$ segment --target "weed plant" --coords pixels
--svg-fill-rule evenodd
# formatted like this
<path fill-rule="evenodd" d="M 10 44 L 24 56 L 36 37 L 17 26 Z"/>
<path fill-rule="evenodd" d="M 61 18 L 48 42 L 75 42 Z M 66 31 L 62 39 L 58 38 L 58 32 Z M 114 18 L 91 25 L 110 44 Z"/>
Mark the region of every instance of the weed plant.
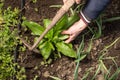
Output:
<path fill-rule="evenodd" d="M 100 51 L 99 55 L 100 54 L 98 61 L 98 65 L 96 70 L 94 74 L 91 78 L 91 80 L 95 80 L 99 73 L 101 72 L 101 77 L 105 80 L 116 80 L 120 77 L 117 76 L 120 74 L 120 66 L 119 68 L 115 60 L 115 57 L 111 57 L 109 56 L 107 57 L 106 55 L 110 47 L 111 48 L 119 39 L 120 41 L 120 38 L 117 38 L 116 40 L 109 45 L 104 47 L 104 49 Z M 93 71 L 93 69 L 91 66 L 85 73 L 83 76 L 81 80 L 87 80 L 91 72 L 92 69 Z M 111 65 L 108 69 L 106 66 L 104 62 L 107 60 L 111 60 L 113 63 L 113 65 Z M 78 71 L 78 66 L 76 66 L 75 72 L 75 80 L 77 80 L 77 77 L 78 73 L 76 71 Z M 113 66 L 116 66 L 116 70 L 113 74 L 113 72 L 111 72 L 111 68 L 112 70 Z M 81 43 L 78 50 L 80 50 L 81 46 L 83 43 L 82 41 Z M 81 64 L 79 63 L 81 62 L 77 62 L 77 65 Z M 82 51 L 79 51 L 79 55 L 80 53 Z"/>
<path fill-rule="evenodd" d="M 69 16 L 67 14 L 63 16 L 59 22 L 54 26 L 54 28 L 49 31 L 44 38 L 39 44 L 38 47 L 40 51 L 40 52 L 45 60 L 48 59 L 51 54 L 56 55 L 56 52 L 59 56 L 61 52 L 63 55 L 64 53 L 64 55 L 69 57 L 76 58 L 76 52 L 74 50 L 72 46 L 72 44 L 67 44 L 63 41 L 67 38 L 68 38 L 68 35 L 62 35 L 61 32 L 62 31 L 66 29 L 71 26 L 74 22 L 78 20 L 79 18 L 75 12 L 73 15 Z M 44 26 L 41 26 L 40 24 L 30 21 L 27 20 L 23 22 L 23 26 L 27 26 L 32 32 L 32 35 L 39 36 L 40 36 L 50 23 L 52 21 L 48 19 L 44 19 L 43 22 Z M 35 37 L 35 40 L 39 38 L 37 37 Z"/>
<path fill-rule="evenodd" d="M 6 8 L 8 9 L 3 10 L 2 8 L 4 4 L 3 3 L 2 1 L 0 4 L 0 80 L 12 80 L 13 76 L 17 76 L 15 77 L 19 80 L 21 79 L 21 80 L 25 78 L 25 76 L 22 76 L 23 72 L 23 68 L 22 70 L 19 66 L 20 71 L 16 72 L 15 67 L 16 66 L 17 66 L 19 65 L 12 60 L 14 60 L 13 53 L 18 42 L 19 42 L 17 36 L 16 38 L 17 30 L 15 27 L 18 23 L 19 22 L 18 19 L 19 10 L 15 8 L 16 9 L 12 10 L 11 7 Z M 21 77 L 18 77 L 19 76 Z"/>

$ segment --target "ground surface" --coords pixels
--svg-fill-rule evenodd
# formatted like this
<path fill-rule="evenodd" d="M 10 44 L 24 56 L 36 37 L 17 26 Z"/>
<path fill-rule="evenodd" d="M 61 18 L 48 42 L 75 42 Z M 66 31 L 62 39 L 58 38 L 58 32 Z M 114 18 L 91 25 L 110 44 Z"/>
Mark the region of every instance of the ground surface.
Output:
<path fill-rule="evenodd" d="M 27 50 L 26 52 L 20 54 L 21 58 L 18 59 L 20 65 L 24 67 L 25 67 L 26 70 L 27 80 L 33 80 L 33 79 L 36 75 L 38 76 L 38 80 L 52 80 L 46 76 L 48 75 L 55 76 L 60 78 L 63 80 L 73 80 L 73 76 L 76 65 L 74 59 L 73 59 L 63 56 L 60 59 L 54 60 L 53 61 L 50 65 L 41 65 L 42 58 L 41 55 L 33 53 L 32 53 Z M 91 80 L 91 77 L 94 73 L 98 65 L 98 61 L 99 53 L 104 47 L 105 46 L 110 44 L 119 37 L 120 37 L 120 20 L 103 24 L 105 27 L 103 31 L 102 37 L 96 40 L 94 40 L 94 44 L 90 55 L 88 55 L 88 57 L 80 63 L 79 70 L 79 75 L 78 80 L 81 80 L 81 78 L 85 72 L 88 68 L 92 67 L 94 70 L 91 71 L 91 75 L 89 76 L 88 80 Z M 27 17 L 27 19 L 41 23 L 44 18 L 49 18 L 51 19 L 55 14 L 58 9 L 56 8 L 51 8 L 48 6 L 56 4 L 62 4 L 62 0 L 58 1 L 59 0 L 37 0 L 39 1 L 35 4 L 31 3 L 30 2 L 26 7 L 25 17 Z M 118 0 L 113 0 L 112 2 L 104 12 L 106 17 L 104 18 L 109 18 L 112 16 L 120 16 L 120 1 Z M 117 64 L 120 68 L 120 41 L 118 41 L 115 45 L 110 48 L 107 53 L 107 56 L 116 57 L 115 59 L 117 63 Z M 16 1 L 17 0 L 5 0 L 6 2 L 6 6 L 19 7 L 18 5 L 20 5 L 20 0 Z M 108 69 L 113 63 L 111 61 L 111 60 L 104 61 Z M 74 46 L 79 45 L 80 41 L 79 36 L 73 43 Z M 116 69 L 114 66 L 113 71 L 117 70 Z M 39 11 L 35 11 L 35 8 L 39 9 L 37 10 Z M 86 42 L 87 44 L 87 39 Z M 118 79 L 119 80 L 120 80 L 120 78 Z M 29 2 L 29 0 L 27 1 Z"/>

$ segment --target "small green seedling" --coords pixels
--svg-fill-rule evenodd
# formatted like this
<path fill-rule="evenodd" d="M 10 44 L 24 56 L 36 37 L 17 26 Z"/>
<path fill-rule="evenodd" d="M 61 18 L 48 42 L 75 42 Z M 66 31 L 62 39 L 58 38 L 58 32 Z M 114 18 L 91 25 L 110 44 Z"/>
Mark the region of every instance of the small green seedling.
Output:
<path fill-rule="evenodd" d="M 80 61 L 81 61 L 86 58 L 86 57 L 90 52 L 92 48 L 92 44 L 93 36 L 92 39 L 90 41 L 88 48 L 85 52 L 84 47 L 85 47 L 84 40 L 84 36 L 83 34 L 82 40 L 80 44 L 78 50 L 77 48 L 77 53 L 76 66 L 74 73 L 74 80 L 77 80 L 78 76 L 78 71 L 80 63 Z"/>

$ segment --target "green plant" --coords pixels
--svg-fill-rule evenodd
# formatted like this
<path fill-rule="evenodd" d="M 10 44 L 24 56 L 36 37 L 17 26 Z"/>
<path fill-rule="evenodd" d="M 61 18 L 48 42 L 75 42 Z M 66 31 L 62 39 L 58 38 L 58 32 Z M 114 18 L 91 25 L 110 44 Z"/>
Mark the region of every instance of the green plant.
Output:
<path fill-rule="evenodd" d="M 84 47 L 84 35 L 81 42 L 81 44 L 79 46 L 78 50 L 77 48 L 77 59 L 76 64 L 77 62 L 74 74 L 74 79 L 77 80 L 78 76 L 78 70 L 80 63 L 81 59 L 81 55 L 83 51 Z"/>
<path fill-rule="evenodd" d="M 17 65 L 17 68 L 20 70 L 16 71 L 16 75 L 15 75 L 17 80 L 26 80 L 25 69 L 24 67 L 19 67 L 21 66 Z"/>
<path fill-rule="evenodd" d="M 76 15 L 78 14 L 75 14 L 69 17 L 67 16 L 69 15 L 64 15 L 60 21 L 54 26 L 54 28 L 49 31 L 41 42 L 39 43 L 38 48 L 39 48 L 41 53 L 44 58 L 44 59 L 48 59 L 51 54 L 51 53 L 56 54 L 55 52 L 64 54 L 65 55 L 71 57 L 76 58 L 76 54 L 72 47 L 72 44 L 68 44 L 64 43 L 63 39 L 64 41 L 67 37 L 68 39 L 68 35 L 62 35 L 61 32 L 62 31 L 65 29 L 66 29 L 70 26 L 76 21 L 80 18 Z M 37 36 L 42 34 L 42 33 L 47 27 L 50 23 L 51 21 L 48 19 L 44 19 L 43 22 L 44 26 L 42 26 L 34 22 L 30 21 L 25 21 L 21 24 L 23 24 L 23 26 L 27 26 L 32 32 L 32 35 L 36 35 Z M 35 39 L 36 40 L 38 37 L 35 38 Z"/>
<path fill-rule="evenodd" d="M 8 8 L 4 10 L 3 15 L 4 22 L 3 20 L 4 26 L 11 27 L 11 26 L 14 27 L 19 23 L 18 17 L 19 13 L 19 9 L 15 8 L 14 9 L 13 11 L 10 6 L 9 8 L 8 6 Z"/>
<path fill-rule="evenodd" d="M 103 20 L 103 22 L 111 22 L 115 21 L 120 20 L 120 19 L 119 15 L 118 17 L 114 17 Z"/>
<path fill-rule="evenodd" d="M 18 23 L 19 22 L 18 17 L 19 11 L 16 7 L 13 11 L 10 6 L 9 8 L 8 6 L 8 8 L 4 10 L 2 8 L 3 4 L 1 1 L 0 6 L 0 80 L 8 80 L 8 79 L 10 80 L 14 77 L 12 76 L 17 76 L 22 75 L 22 73 L 20 73 L 24 70 L 20 68 L 19 67 L 20 71 L 16 71 L 15 69 L 15 66 L 18 66 L 18 64 L 14 63 L 13 59 L 14 61 L 13 53 L 15 50 L 15 48 L 18 43 L 18 39 L 16 35 L 17 33 L 17 29 L 15 27 Z M 21 79 L 16 78 L 19 80 Z M 19 75 L 18 74 L 19 72 Z"/>
<path fill-rule="evenodd" d="M 11 31 L 9 27 L 10 26 L 12 25 L 15 26 L 17 20 L 13 19 L 18 15 L 15 14 L 17 13 L 11 10 L 9 9 L 11 8 L 7 8 L 7 10 L 2 10 L 3 3 L 1 3 L 0 6 L 0 78 L 1 80 L 5 79 L 3 80 L 10 78 L 8 79 L 12 78 L 12 77 L 15 73 L 15 71 L 14 66 L 17 65 L 13 63 L 13 58 L 12 54 L 15 49 L 14 47 L 17 45 L 17 38 L 15 37 L 16 31 L 16 30 Z"/>
<path fill-rule="evenodd" d="M 82 80 L 87 80 L 87 78 L 90 74 L 90 71 L 94 69 L 92 67 L 88 69 L 85 73 L 81 79 Z"/>
<path fill-rule="evenodd" d="M 97 39 L 101 37 L 102 35 L 102 31 L 103 23 L 107 22 L 111 22 L 115 21 L 120 20 L 120 19 L 119 15 L 118 17 L 114 17 L 106 19 L 103 19 L 103 15 L 101 15 L 93 22 L 97 25 L 97 29 L 96 30 L 93 26 L 92 29 L 89 25 L 88 27 L 89 31 L 94 35 L 94 39 Z"/>
<path fill-rule="evenodd" d="M 101 16 L 97 18 L 94 23 L 97 24 L 97 28 L 96 30 L 93 26 L 92 29 L 89 25 L 88 27 L 89 31 L 93 34 L 95 40 L 96 39 L 97 39 L 101 37 L 102 33 L 102 29 L 103 23 L 102 16 Z"/>
<path fill-rule="evenodd" d="M 15 37 L 14 33 L 15 35 L 15 31 L 11 32 L 9 28 L 8 27 L 0 26 L 1 27 L 0 30 L 0 79 L 4 79 L 9 78 L 12 76 L 13 76 L 13 75 L 15 72 L 14 67 L 12 54 L 11 54 L 14 50 L 15 48 L 13 47 L 15 47 L 17 43 Z"/>
<path fill-rule="evenodd" d="M 116 69 L 116 70 L 113 74 L 108 76 L 107 74 L 107 76 L 105 75 L 106 76 L 105 79 L 108 80 L 118 80 L 116 79 L 120 77 L 118 76 L 120 73 L 120 67 Z"/>
<path fill-rule="evenodd" d="M 78 76 L 78 69 L 80 64 L 80 60 L 81 61 L 86 58 L 86 57 L 90 52 L 92 48 L 92 42 L 93 38 L 90 40 L 88 48 L 85 52 L 84 47 L 85 47 L 84 40 L 84 34 L 82 37 L 82 40 L 80 44 L 78 49 L 77 50 L 77 58 L 75 62 L 76 62 L 76 66 L 74 74 L 74 80 L 77 80 Z"/>
<path fill-rule="evenodd" d="M 120 69 L 117 64 L 115 60 L 115 57 L 109 57 L 111 56 L 106 57 L 105 55 L 107 54 L 109 48 L 111 48 L 116 42 L 120 40 L 120 37 L 118 38 L 110 44 L 104 47 L 104 49 L 100 51 L 101 56 L 99 58 L 99 64 L 100 68 L 99 68 L 102 72 L 104 75 L 105 80 L 116 80 L 117 79 L 119 74 L 120 74 Z M 104 63 L 105 60 L 112 60 L 113 64 L 112 66 L 111 64 L 109 71 L 107 68 Z M 114 64 L 116 68 L 116 70 L 112 75 L 111 73 L 111 69 Z M 103 62 L 103 60 L 104 60 L 104 61 Z"/>
<path fill-rule="evenodd" d="M 117 64 L 115 60 L 115 57 L 111 57 L 109 56 L 107 57 L 106 55 L 108 51 L 108 49 L 114 45 L 119 39 L 120 41 L 120 38 L 118 38 L 109 45 L 105 46 L 106 47 L 102 50 L 100 52 L 101 55 L 99 56 L 97 69 L 94 74 L 91 78 L 91 80 L 94 80 L 99 73 L 101 72 L 101 74 L 104 79 L 105 80 L 117 80 L 118 76 L 120 73 L 120 69 Z M 90 67 L 83 76 L 84 77 L 80 80 L 85 80 L 89 77 L 90 71 L 92 68 L 93 67 Z M 111 65 L 108 69 L 106 66 L 104 61 L 106 61 L 107 60 L 112 60 L 113 64 L 113 65 Z M 113 67 L 114 66 L 116 67 L 116 71 L 114 72 L 115 73 L 111 72 L 111 70 Z"/>

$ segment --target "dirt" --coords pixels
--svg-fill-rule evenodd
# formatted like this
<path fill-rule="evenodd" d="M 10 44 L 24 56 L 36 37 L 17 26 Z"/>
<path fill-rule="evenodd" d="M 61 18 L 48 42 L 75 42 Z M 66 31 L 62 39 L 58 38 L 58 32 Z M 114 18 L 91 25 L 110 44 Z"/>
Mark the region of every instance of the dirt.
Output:
<path fill-rule="evenodd" d="M 21 52 L 21 53 L 18 60 L 19 64 L 23 67 L 25 67 L 26 71 L 27 80 L 33 80 L 33 79 L 36 75 L 38 76 L 37 80 L 53 80 L 47 76 L 49 75 L 61 78 L 63 80 L 72 80 L 74 79 L 73 75 L 74 76 L 75 67 L 76 67 L 75 59 L 73 59 L 63 56 L 60 58 L 53 60 L 51 64 L 47 64 L 43 65 L 40 63 L 44 61 L 43 60 L 40 54 L 33 53 L 27 50 L 25 52 Z M 86 80 L 91 80 L 91 76 L 94 75 L 96 70 L 98 66 L 98 61 L 100 54 L 99 54 L 101 50 L 103 50 L 106 45 L 109 45 L 118 38 L 120 37 L 120 20 L 117 21 L 105 23 L 102 25 L 105 27 L 103 31 L 102 37 L 93 41 L 93 47 L 91 53 L 83 60 L 80 63 L 78 71 L 79 72 L 78 76 L 78 80 L 82 80 L 81 79 L 85 73 L 85 71 L 91 67 L 93 70 L 89 71 L 92 73 L 88 76 L 90 77 Z M 30 2 L 26 7 L 25 15 L 24 16 L 29 20 L 35 21 L 39 23 L 41 23 L 44 18 L 48 18 L 52 19 L 57 11 L 59 9 L 57 8 L 51 8 L 48 6 L 58 4 L 62 4 L 62 0 L 58 1 L 59 0 L 38 0 L 37 3 L 34 3 Z M 105 16 L 105 18 L 108 18 L 116 16 L 120 16 L 120 1 L 118 0 L 113 0 L 112 2 L 107 8 L 104 12 Z M 106 57 L 107 56 L 116 57 L 115 59 L 118 66 L 119 68 L 120 66 L 120 39 L 108 50 Z M 17 0 L 5 0 L 5 4 L 6 6 L 19 7 L 18 5 L 20 5 L 20 0 L 16 1 Z M 74 46 L 78 46 L 79 45 L 81 36 L 78 36 L 76 40 L 72 42 Z M 110 68 L 110 66 L 114 63 L 110 60 L 105 60 L 104 62 L 108 69 Z M 115 68 L 117 67 L 113 66 L 112 71 L 113 72 L 117 69 Z M 85 44 L 89 43 L 88 42 L 87 37 L 85 41 Z M 99 71 L 99 75 L 96 76 L 101 76 L 101 74 Z M 38 11 L 34 11 L 37 7 Z M 29 0 L 25 2 L 29 2 Z M 117 79 L 120 80 L 120 78 Z M 98 80 L 97 78 L 96 80 Z"/>

